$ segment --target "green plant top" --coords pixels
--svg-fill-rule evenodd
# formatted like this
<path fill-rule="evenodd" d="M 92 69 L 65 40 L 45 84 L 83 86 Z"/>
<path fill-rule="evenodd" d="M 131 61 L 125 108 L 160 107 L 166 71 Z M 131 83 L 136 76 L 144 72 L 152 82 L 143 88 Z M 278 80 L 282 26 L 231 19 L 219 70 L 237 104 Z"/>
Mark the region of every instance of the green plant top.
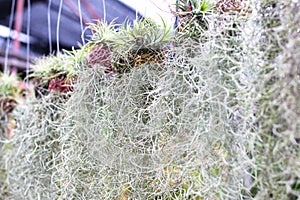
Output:
<path fill-rule="evenodd" d="M 159 47 L 164 43 L 171 41 L 171 27 L 168 27 L 164 20 L 161 18 L 162 22 L 162 26 L 155 22 L 149 18 L 143 19 L 136 19 L 132 24 L 126 21 L 122 24 L 114 24 L 115 20 L 108 24 L 101 21 L 97 20 L 95 24 L 91 24 L 87 27 L 93 32 L 89 44 L 105 44 L 112 47 L 119 48 L 139 49 L 144 48 L 151 48 L 155 49 Z"/>
<path fill-rule="evenodd" d="M 11 74 L 1 73 L 0 71 L 0 98 L 15 97 L 21 96 L 24 94 L 24 90 L 22 87 L 21 83 L 22 83 L 19 79 L 16 74 Z"/>
<path fill-rule="evenodd" d="M 134 21 L 132 25 L 127 22 L 123 23 L 117 32 L 115 32 L 115 46 L 118 48 L 122 48 L 130 50 L 149 49 L 161 49 L 162 45 L 171 41 L 171 27 L 168 27 L 162 18 L 163 25 L 161 26 L 155 22 L 148 18 L 144 19 L 138 19 Z"/>
<path fill-rule="evenodd" d="M 174 5 L 176 6 L 178 10 L 175 14 L 177 16 L 183 17 L 187 16 L 196 15 L 200 16 L 214 12 L 215 8 L 215 5 L 211 2 L 203 0 L 202 1 L 196 0 L 180 0 Z"/>
<path fill-rule="evenodd" d="M 93 44 L 104 44 L 108 45 L 113 43 L 115 38 L 115 34 L 116 28 L 118 25 L 114 23 L 115 21 L 114 19 L 111 23 L 107 24 L 99 20 L 96 20 L 95 23 L 91 23 L 87 28 L 91 30 L 92 32 L 92 34 L 89 42 L 88 45 Z"/>
<path fill-rule="evenodd" d="M 65 51 L 56 55 L 52 55 L 45 57 L 37 59 L 34 65 L 31 66 L 31 72 L 28 78 L 35 78 L 40 80 L 43 82 L 47 82 L 52 79 L 54 78 L 63 76 L 68 79 L 76 77 L 79 69 L 79 66 L 85 62 L 85 54 L 87 53 L 83 47 L 82 49 L 69 51 Z"/>
<path fill-rule="evenodd" d="M 136 19 L 132 24 L 127 21 L 122 24 L 114 24 L 114 21 L 109 24 L 106 24 L 100 21 L 93 25 L 89 26 L 93 34 L 90 41 L 86 47 L 90 50 L 88 58 L 88 66 L 92 67 L 96 65 L 105 67 L 105 71 L 109 73 L 114 72 L 128 72 L 131 68 L 140 66 L 150 62 L 160 63 L 165 59 L 164 52 L 166 45 L 172 40 L 171 33 L 171 27 L 168 27 L 164 20 L 162 18 L 162 26 L 148 18 L 144 19 Z"/>
<path fill-rule="evenodd" d="M 208 21 L 207 16 L 208 16 L 216 12 L 215 5 L 214 3 L 204 0 L 201 1 L 197 0 L 179 0 L 175 5 L 177 10 L 174 14 L 178 19 L 178 25 L 176 30 L 177 36 L 177 41 L 179 41 L 183 38 L 190 38 L 196 40 L 198 40 L 201 36 L 204 31 L 208 29 Z"/>
<path fill-rule="evenodd" d="M 72 86 L 76 79 L 79 70 L 81 66 L 85 65 L 86 61 L 86 57 L 89 50 L 85 47 L 81 47 L 80 49 L 76 50 L 69 51 L 65 51 L 56 55 L 56 56 L 52 55 L 45 57 L 37 59 L 35 63 L 31 68 L 31 74 L 26 78 L 33 79 L 34 84 L 36 89 L 45 91 L 40 94 L 47 94 L 46 90 L 53 90 L 61 92 L 65 92 L 72 91 Z"/>

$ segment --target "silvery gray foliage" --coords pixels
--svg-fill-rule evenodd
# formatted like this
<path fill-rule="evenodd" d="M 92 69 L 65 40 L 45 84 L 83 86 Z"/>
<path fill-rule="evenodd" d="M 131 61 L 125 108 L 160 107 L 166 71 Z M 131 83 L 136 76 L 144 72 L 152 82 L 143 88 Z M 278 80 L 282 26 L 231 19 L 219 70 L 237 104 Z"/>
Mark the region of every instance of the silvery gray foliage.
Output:
<path fill-rule="evenodd" d="M 14 132 L 13 136 L 5 141 L 3 151 L 4 157 L 3 161 L 5 166 L 4 171 L 6 179 L 5 182 L 5 190 L 4 199 L 54 199 L 57 193 L 57 189 L 58 185 L 53 180 L 57 173 L 57 167 L 61 164 L 60 153 L 61 146 L 60 139 L 62 132 L 59 131 L 59 127 L 63 114 L 61 113 L 62 109 L 63 99 L 55 95 L 49 95 L 49 96 L 30 102 L 25 106 L 20 106 L 14 110 L 15 119 L 17 120 L 17 128 Z"/>
<path fill-rule="evenodd" d="M 252 82 L 248 86 L 247 107 L 252 110 L 252 120 L 256 128 L 250 129 L 251 133 L 255 138 L 254 144 L 256 148 L 251 151 L 251 155 L 254 159 L 254 165 L 252 173 L 255 180 L 252 189 L 252 195 L 257 199 L 299 199 L 300 194 L 299 187 L 299 178 L 300 174 L 299 167 L 299 132 L 299 60 L 300 41 L 299 28 L 299 2 L 293 1 L 270 0 L 257 2 L 253 8 L 254 15 L 250 18 L 248 27 L 249 33 L 245 38 L 245 42 L 249 45 L 246 66 L 250 71 L 256 75 Z"/>
<path fill-rule="evenodd" d="M 146 63 L 125 73 L 106 74 L 104 66 L 97 66 L 89 68 L 81 64 L 73 94 L 67 99 L 51 96 L 38 100 L 39 104 L 31 104 L 26 108 L 21 109 L 17 118 L 19 123 L 16 136 L 11 139 L 5 153 L 5 170 L 7 170 L 8 199 L 81 199 L 273 199 L 297 199 L 299 195 L 299 85 L 299 54 L 300 50 L 299 35 L 299 3 L 291 1 L 269 0 L 265 1 L 251 1 L 251 12 L 246 15 L 235 13 L 213 13 L 207 17 L 207 28 L 199 40 L 183 39 L 168 51 L 168 60 L 160 63 Z"/>
<path fill-rule="evenodd" d="M 239 48 L 233 49 L 225 45 L 239 45 L 238 38 L 232 38 L 233 44 L 228 44 L 228 36 L 223 33 L 231 24 L 221 29 L 217 26 L 211 41 L 203 45 L 188 39 L 178 47 L 173 48 L 170 54 L 174 56 L 161 65 L 149 63 L 123 74 L 105 75 L 105 70 L 98 66 L 94 69 L 82 69 L 73 94 L 66 105 L 66 112 L 73 125 L 65 136 L 65 151 L 64 174 L 68 184 L 62 183 L 65 187 L 62 194 L 71 195 L 93 199 L 100 196 L 104 199 L 153 199 L 157 198 L 170 199 L 202 198 L 213 199 L 217 198 L 232 199 L 247 197 L 249 192 L 243 180 L 249 179 L 248 169 L 251 161 L 248 157 L 246 150 L 246 136 L 244 129 L 242 117 L 243 107 L 238 104 L 238 91 L 242 72 L 241 67 L 243 53 Z M 230 58 L 230 54 L 237 57 L 234 59 Z M 72 177 L 68 176 L 72 172 Z"/>

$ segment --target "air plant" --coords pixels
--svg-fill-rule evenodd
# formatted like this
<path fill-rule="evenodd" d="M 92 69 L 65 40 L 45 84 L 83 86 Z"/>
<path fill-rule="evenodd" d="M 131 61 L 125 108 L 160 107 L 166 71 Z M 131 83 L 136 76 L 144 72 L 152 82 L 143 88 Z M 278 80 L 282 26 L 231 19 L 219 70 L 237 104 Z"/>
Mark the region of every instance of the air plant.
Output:
<path fill-rule="evenodd" d="M 212 12 L 214 7 L 214 4 L 206 0 L 179 0 L 179 2 L 175 4 L 178 10 L 175 14 L 179 16 L 180 17 L 184 17 L 188 15 L 201 15 L 205 14 L 202 12 Z"/>
<path fill-rule="evenodd" d="M 208 21 L 207 17 L 213 13 L 215 12 L 215 6 L 212 2 L 205 0 L 179 0 L 175 5 L 177 9 L 177 11 L 173 14 L 179 19 L 178 21 L 177 34 L 179 34 L 180 35 L 179 40 L 183 37 L 188 37 L 197 40 L 200 38 L 203 32 L 204 31 L 208 29 Z"/>
<path fill-rule="evenodd" d="M 127 21 L 120 25 L 114 24 L 114 20 L 109 24 L 104 24 L 103 22 L 99 21 L 95 24 L 90 25 L 89 27 L 92 31 L 91 41 L 89 42 L 88 46 L 90 46 L 90 52 L 88 56 L 88 66 L 90 67 L 96 65 L 104 66 L 106 73 L 111 73 L 112 71 L 119 72 L 128 72 L 131 68 L 140 66 L 146 63 L 152 62 L 161 63 L 165 58 L 164 54 L 166 43 L 170 42 L 171 38 L 171 30 L 162 19 L 163 25 L 161 26 L 149 19 L 137 19 L 131 24 Z"/>
<path fill-rule="evenodd" d="M 3 184 L 7 174 L 4 165 L 4 156 L 3 155 L 6 149 L 5 144 L 9 138 L 11 138 L 15 129 L 17 126 L 14 114 L 14 112 L 18 105 L 21 104 L 24 100 L 25 95 L 30 97 L 29 92 L 30 85 L 25 85 L 15 73 L 8 74 L 4 73 L 0 73 L 0 200 L 2 196 L 6 194 L 7 184 Z"/>
<path fill-rule="evenodd" d="M 56 56 L 52 55 L 36 60 L 36 62 L 31 68 L 31 74 L 26 78 L 33 79 L 35 86 L 36 96 L 39 96 L 47 94 L 51 91 L 56 91 L 65 93 L 73 90 L 72 87 L 76 79 L 77 69 L 78 71 L 79 66 L 85 64 L 86 51 L 82 49 L 78 49 L 80 50 L 64 51 L 64 53 L 60 53 Z"/>
<path fill-rule="evenodd" d="M 11 97 L 17 97 L 25 95 L 25 85 L 16 74 L 17 73 L 6 74 L 0 73 L 0 95 L 2 98 Z"/>
<path fill-rule="evenodd" d="M 48 95 L 38 99 L 34 98 L 26 103 L 26 105 L 19 106 L 14 112 L 14 114 L 17 125 L 13 136 L 3 144 L 3 148 L 1 154 L 3 154 L 3 162 L 6 165 L 2 165 L 4 182 L 2 186 L 0 186 L 4 193 L 4 199 L 55 199 L 58 192 L 59 183 L 53 180 L 57 180 L 57 171 L 61 162 L 60 156 L 62 147 L 58 138 L 63 137 L 63 133 L 60 127 L 65 117 L 63 107 L 67 98 L 64 97 L 65 94 L 58 95 L 54 93 L 49 93 Z M 0 199 L 2 197 L 0 192 Z"/>
<path fill-rule="evenodd" d="M 13 112 L 17 126 L 12 137 L 4 144 L 5 166 L 2 166 L 5 172 L 3 188 L 8 199 L 18 199 L 22 198 L 29 199 L 36 199 L 40 198 L 47 199 L 51 199 L 56 193 L 55 188 L 60 187 L 52 181 L 56 173 L 56 164 L 60 163 L 59 158 L 61 148 L 58 139 L 61 135 L 61 130 L 58 125 L 61 124 L 65 116 L 63 106 L 70 96 L 75 81 L 78 68 L 85 64 L 85 52 L 80 50 L 73 51 L 40 59 L 36 63 L 32 68 L 31 74 L 27 78 L 27 80 L 32 78 L 36 83 L 36 87 L 43 87 L 47 95 L 42 96 L 42 98 L 32 98 L 27 100 L 25 105 L 21 105 L 17 108 Z M 18 187 L 21 183 L 26 187 Z"/>
<path fill-rule="evenodd" d="M 106 73 L 112 73 L 111 61 L 111 57 L 115 35 L 115 30 L 117 25 L 116 25 L 113 20 L 110 24 L 105 24 L 104 22 L 100 21 L 96 21 L 96 23 L 94 24 L 90 24 L 89 28 L 92 32 L 92 34 L 91 39 L 87 45 L 89 47 L 89 51 L 88 55 L 87 60 L 88 67 L 103 67 Z"/>
<path fill-rule="evenodd" d="M 113 69 L 116 71 L 121 73 L 130 71 L 131 68 L 143 66 L 141 65 L 152 62 L 153 63 L 160 63 L 164 61 L 165 57 L 166 44 L 168 44 L 171 40 L 171 30 L 162 19 L 163 25 L 161 26 L 156 23 L 150 19 L 138 19 L 134 21 L 132 25 L 128 23 L 124 22 L 119 30 L 115 34 L 114 48 L 113 55 Z"/>

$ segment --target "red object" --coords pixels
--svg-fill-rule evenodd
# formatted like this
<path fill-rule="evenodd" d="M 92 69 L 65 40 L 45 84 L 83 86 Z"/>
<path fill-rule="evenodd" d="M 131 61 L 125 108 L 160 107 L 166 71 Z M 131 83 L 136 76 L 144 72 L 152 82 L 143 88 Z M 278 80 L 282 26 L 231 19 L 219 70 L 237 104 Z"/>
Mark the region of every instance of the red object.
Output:
<path fill-rule="evenodd" d="M 250 11 L 248 6 L 246 4 L 247 0 L 218 0 L 216 4 L 216 6 L 217 10 L 221 13 L 232 12 L 236 12 L 240 13 L 242 11 L 248 12 Z"/>
<path fill-rule="evenodd" d="M 49 83 L 48 89 L 53 91 L 58 91 L 62 93 L 67 93 L 65 92 L 73 91 L 73 87 L 70 84 L 65 77 L 56 77 L 58 78 L 51 79 Z"/>
<path fill-rule="evenodd" d="M 101 20 L 101 18 L 94 8 L 85 0 L 83 0 L 82 3 L 85 8 L 90 15 L 91 15 L 94 20 L 98 19 Z"/>
<path fill-rule="evenodd" d="M 87 16 L 83 13 L 79 13 L 78 6 L 74 4 L 75 3 L 71 0 L 66 0 L 65 3 L 72 11 L 73 12 L 74 12 L 79 18 L 81 14 L 82 15 L 82 19 L 85 24 L 89 23 L 89 20 Z"/>
<path fill-rule="evenodd" d="M 23 14 L 24 4 L 24 0 L 18 0 L 17 3 L 16 11 L 15 16 L 15 21 L 14 28 L 17 34 L 15 40 L 14 38 L 13 48 L 13 52 L 16 53 L 17 53 L 20 47 L 20 44 L 19 37 L 22 27 Z"/>

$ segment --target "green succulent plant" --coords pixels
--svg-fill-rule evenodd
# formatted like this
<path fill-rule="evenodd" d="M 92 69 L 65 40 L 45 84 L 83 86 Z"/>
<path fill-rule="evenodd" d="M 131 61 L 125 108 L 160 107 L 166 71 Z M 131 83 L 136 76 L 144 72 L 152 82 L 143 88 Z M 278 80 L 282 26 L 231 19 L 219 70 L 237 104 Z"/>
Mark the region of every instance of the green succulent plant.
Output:
<path fill-rule="evenodd" d="M 12 74 L 0 73 L 0 97 L 4 98 L 9 97 L 16 97 L 22 95 L 23 95 L 24 91 L 21 88 L 21 84 L 20 86 L 21 81 L 16 74 Z"/>
<path fill-rule="evenodd" d="M 93 34 L 90 42 L 86 45 L 89 47 L 88 64 L 89 67 L 96 65 L 105 66 L 106 71 L 127 72 L 132 68 L 150 62 L 161 62 L 165 57 L 163 52 L 166 44 L 171 41 L 171 27 L 168 27 L 162 18 L 162 26 L 148 18 L 144 19 L 136 19 L 132 24 L 127 21 L 120 25 L 118 24 L 114 24 L 113 20 L 109 25 L 99 21 L 89 26 Z"/>
<path fill-rule="evenodd" d="M 88 55 L 87 56 L 87 63 L 88 67 L 95 67 L 97 64 L 97 67 L 104 67 L 103 69 L 107 72 L 111 72 L 111 56 L 113 48 L 113 46 L 116 36 L 116 29 L 118 25 L 114 23 L 114 19 L 111 23 L 107 24 L 99 20 L 94 23 L 95 24 L 90 24 L 88 28 L 92 31 L 93 35 L 92 33 L 91 39 L 86 46 L 87 46 Z"/>
<path fill-rule="evenodd" d="M 56 90 L 61 92 L 65 92 L 71 90 L 71 86 L 74 82 L 76 78 L 78 71 L 79 66 L 85 65 L 87 52 L 83 46 L 81 49 L 77 50 L 74 49 L 70 51 L 65 51 L 56 55 L 50 55 L 36 60 L 35 64 L 31 66 L 31 72 L 27 78 L 32 79 L 35 86 L 36 93 L 38 96 L 46 94 L 51 90 Z"/>
<path fill-rule="evenodd" d="M 171 40 L 171 27 L 168 27 L 166 23 L 162 20 L 162 26 L 150 19 L 146 18 L 147 19 L 138 19 L 133 22 L 133 24 L 129 24 L 128 22 L 124 22 L 117 32 L 115 34 L 114 48 L 113 55 L 113 67 L 115 71 L 121 72 L 125 72 L 129 70 L 134 67 L 138 67 L 145 63 L 152 62 L 159 62 L 163 61 L 165 57 L 164 52 L 166 46 Z"/>
<path fill-rule="evenodd" d="M 205 0 L 180 0 L 174 5 L 176 6 L 178 10 L 176 14 L 180 16 L 191 15 L 189 14 L 198 15 L 203 15 L 204 12 L 208 13 L 213 11 L 214 9 L 214 5 L 212 2 Z"/>
<path fill-rule="evenodd" d="M 115 42 L 115 46 L 118 47 L 131 50 L 148 49 L 159 49 L 165 43 L 170 42 L 171 38 L 171 27 L 168 27 L 162 18 L 162 26 L 155 22 L 149 18 L 144 19 L 139 19 L 135 20 L 132 24 L 124 22 L 121 27 L 117 33 Z"/>
<path fill-rule="evenodd" d="M 31 72 L 28 78 L 36 78 L 40 79 L 47 80 L 57 77 L 64 74 L 68 77 L 72 77 L 76 76 L 76 67 L 80 61 L 84 58 L 82 55 L 83 51 L 78 50 L 74 50 L 72 51 L 64 51 L 64 53 L 59 53 L 56 55 L 50 55 L 43 58 L 40 58 L 36 60 L 35 64 L 31 66 Z"/>
<path fill-rule="evenodd" d="M 192 38 L 193 39 L 198 40 L 205 29 L 206 31 L 208 27 L 208 23 L 207 16 L 210 15 L 215 12 L 215 7 L 214 3 L 211 2 L 206 0 L 179 0 L 175 5 L 177 9 L 177 11 L 173 14 L 179 18 L 178 22 L 177 33 L 180 36 L 178 40 L 179 40 L 184 37 Z"/>
<path fill-rule="evenodd" d="M 91 30 L 92 32 L 88 45 L 92 43 L 92 44 L 107 43 L 105 44 L 113 43 L 115 38 L 115 35 L 116 27 L 119 25 L 115 24 L 115 20 L 114 20 L 108 24 L 107 24 L 100 20 L 96 20 L 95 23 L 91 23 L 87 28 Z"/>

